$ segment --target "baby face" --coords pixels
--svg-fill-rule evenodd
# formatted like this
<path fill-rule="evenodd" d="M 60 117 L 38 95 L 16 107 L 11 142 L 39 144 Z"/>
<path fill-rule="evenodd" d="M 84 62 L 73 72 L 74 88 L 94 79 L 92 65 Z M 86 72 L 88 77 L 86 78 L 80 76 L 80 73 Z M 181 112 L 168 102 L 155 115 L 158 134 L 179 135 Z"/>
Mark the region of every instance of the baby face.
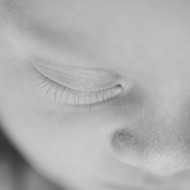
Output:
<path fill-rule="evenodd" d="M 62 187 L 67 186 L 72 189 L 90 190 L 105 190 L 148 187 L 154 185 L 147 180 L 151 177 L 156 184 L 159 179 L 160 186 L 178 179 L 179 184 L 183 183 L 176 172 L 187 173 L 190 165 L 190 63 L 190 23 L 189 2 L 185 1 L 139 1 L 73 0 L 68 1 L 58 0 L 27 0 L 14 1 L 5 1 L 3 11 L 0 40 L 0 112 L 4 131 L 30 164 L 43 175 Z"/>

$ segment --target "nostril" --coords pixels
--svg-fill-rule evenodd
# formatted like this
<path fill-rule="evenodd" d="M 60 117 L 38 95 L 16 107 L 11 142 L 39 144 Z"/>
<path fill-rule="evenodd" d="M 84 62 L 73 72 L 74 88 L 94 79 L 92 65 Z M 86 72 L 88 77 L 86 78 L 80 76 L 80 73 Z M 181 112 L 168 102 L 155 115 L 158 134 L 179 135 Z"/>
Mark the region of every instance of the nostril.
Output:
<path fill-rule="evenodd" d="M 119 161 L 126 164 L 141 168 L 157 175 L 170 175 L 185 169 L 189 168 L 190 162 L 187 160 L 190 160 L 188 152 L 184 143 L 182 147 L 170 146 L 163 146 L 162 142 L 155 144 L 152 146 L 145 146 L 150 143 L 143 141 L 147 141 L 149 139 L 141 139 L 126 129 L 119 129 L 112 134 L 111 139 L 111 146 L 114 153 Z"/>
<path fill-rule="evenodd" d="M 119 129 L 114 132 L 111 137 L 111 146 L 113 151 L 118 159 L 123 162 L 129 162 L 130 159 L 134 160 L 135 157 L 137 157 L 136 153 L 140 152 L 139 148 L 139 144 L 141 144 L 135 135 L 128 130 L 126 129 Z"/>
<path fill-rule="evenodd" d="M 113 135 L 112 136 L 111 143 L 113 147 L 116 152 L 120 152 L 127 151 L 127 149 L 134 149 L 136 145 L 136 139 L 134 135 L 125 129 L 120 129 L 116 131 L 115 131 Z"/>

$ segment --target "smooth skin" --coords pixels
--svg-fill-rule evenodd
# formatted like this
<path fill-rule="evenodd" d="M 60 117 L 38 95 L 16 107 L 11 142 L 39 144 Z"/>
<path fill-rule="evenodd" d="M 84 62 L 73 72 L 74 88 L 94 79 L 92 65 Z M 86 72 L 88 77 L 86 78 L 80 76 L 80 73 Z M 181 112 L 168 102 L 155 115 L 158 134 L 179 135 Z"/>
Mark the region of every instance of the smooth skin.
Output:
<path fill-rule="evenodd" d="M 17 148 L 36 171 L 62 188 L 68 188 L 68 190 L 82 190 L 145 189 L 163 189 L 172 188 L 185 189 L 189 186 L 190 146 L 190 27 L 190 3 L 186 1 L 158 1 L 90 0 L 26 0 L 5 1 L 1 2 L 1 13 L 0 56 L 0 116 L 3 124 L 2 129 Z M 58 69 L 57 65 L 71 65 L 75 67 L 107 70 L 118 74 L 121 78 L 124 91 L 116 101 L 112 100 L 98 108 L 85 109 L 69 106 L 59 102 L 52 101 L 51 95 L 46 97 L 37 85 L 38 79 L 34 73 L 30 58 L 35 56 L 53 60 L 54 68 Z"/>

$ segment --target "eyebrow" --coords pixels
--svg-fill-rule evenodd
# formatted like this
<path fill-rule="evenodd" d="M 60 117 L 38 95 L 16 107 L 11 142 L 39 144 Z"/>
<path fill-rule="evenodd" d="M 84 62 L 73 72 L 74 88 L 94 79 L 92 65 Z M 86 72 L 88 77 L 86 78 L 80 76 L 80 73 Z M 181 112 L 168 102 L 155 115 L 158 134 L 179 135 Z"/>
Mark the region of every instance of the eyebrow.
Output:
<path fill-rule="evenodd" d="M 62 53 L 62 54 L 66 53 L 71 53 L 77 56 L 82 57 L 87 59 L 98 59 L 99 53 L 101 47 L 95 49 L 97 41 L 96 36 L 91 36 L 84 32 L 84 31 L 77 28 L 72 28 L 65 26 L 57 26 L 61 28 L 56 29 L 56 27 L 51 26 L 51 24 L 40 22 L 27 14 L 26 10 L 32 6 L 29 0 L 3 0 L 4 7 L 9 11 L 6 12 L 10 13 L 10 18 L 19 30 L 20 33 L 24 35 L 35 43 L 36 42 L 47 48 L 53 48 L 57 51 Z"/>
<path fill-rule="evenodd" d="M 12 16 L 12 17 L 16 16 L 20 16 L 22 15 L 23 17 L 23 11 L 25 7 L 28 7 L 29 3 L 29 1 L 27 0 L 1 0 L 0 5 L 3 10 L 4 11 L 5 11 L 7 15 L 5 16 Z"/>
<path fill-rule="evenodd" d="M 31 24 L 31 26 L 24 31 L 25 35 L 35 43 L 35 42 L 39 43 L 43 47 L 45 47 L 45 49 L 41 48 L 39 50 L 38 54 L 44 50 L 53 50 L 60 55 L 63 59 L 68 58 L 68 60 L 75 60 L 74 62 L 72 61 L 75 66 L 75 64 L 79 65 L 81 64 L 87 67 L 90 65 L 90 67 L 94 67 L 96 65 L 101 68 L 104 66 L 107 61 L 101 54 L 101 48 L 104 46 L 101 46 L 101 41 L 99 42 L 96 38 L 96 36 L 92 36 L 79 29 L 70 28 L 65 26 L 58 29 L 55 28 L 50 25 L 47 24 L 37 23 L 36 22 Z M 96 47 L 99 45 L 100 43 L 100 47 Z M 47 56 L 49 57 L 48 53 Z M 54 62 L 51 63 L 54 64 Z"/>
<path fill-rule="evenodd" d="M 82 39 L 84 39 L 84 35 L 82 35 L 82 33 L 78 31 L 76 31 L 65 29 L 57 30 L 54 28 L 44 24 L 43 26 L 41 23 L 39 24 L 35 22 L 36 23 L 31 23 L 31 26 L 28 28 L 27 29 L 30 36 L 35 40 L 39 40 L 43 43 L 47 45 L 53 46 L 57 48 L 63 48 L 67 50 L 75 50 L 78 46 L 79 48 L 79 44 L 82 44 Z"/>
<path fill-rule="evenodd" d="M 47 53 L 46 50 L 56 50 L 54 55 L 53 54 L 54 51 L 52 51 L 52 56 L 58 55 L 62 55 L 60 57 L 61 59 L 65 57 L 65 55 L 69 55 L 73 57 L 85 60 L 87 61 L 82 63 L 86 67 L 90 64 L 92 68 L 96 65 L 101 68 L 105 66 L 108 61 L 101 53 L 104 48 L 101 43 L 103 43 L 102 40 L 97 37 L 96 34 L 91 35 L 87 33 L 82 28 L 62 26 L 58 26 L 58 30 L 57 28 L 52 26 L 48 21 L 44 23 L 35 18 L 28 16 L 30 15 L 24 15 L 28 13 L 24 9 L 30 8 L 29 0 L 3 0 L 11 3 L 9 4 L 10 10 L 16 10 L 16 14 L 22 16 L 18 24 L 22 24 L 18 26 L 20 34 L 24 36 L 34 43 L 33 45 L 38 45 L 34 48 L 37 50 L 39 46 L 39 54 L 44 50 L 45 55 Z M 18 16 L 17 18 L 13 18 L 17 23 Z M 26 19 L 23 22 L 22 19 Z"/>

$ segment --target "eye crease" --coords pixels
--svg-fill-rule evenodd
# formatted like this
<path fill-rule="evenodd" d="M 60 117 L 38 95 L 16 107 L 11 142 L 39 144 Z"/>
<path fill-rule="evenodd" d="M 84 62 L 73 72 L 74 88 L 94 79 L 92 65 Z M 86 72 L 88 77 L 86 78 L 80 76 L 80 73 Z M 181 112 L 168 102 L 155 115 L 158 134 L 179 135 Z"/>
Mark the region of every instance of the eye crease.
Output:
<path fill-rule="evenodd" d="M 110 70 L 94 68 L 83 68 L 74 66 L 64 65 L 61 63 L 56 63 L 52 61 L 45 59 L 34 58 L 30 60 L 33 66 L 42 74 L 48 78 L 58 83 L 68 87 L 82 91 L 97 91 L 102 89 L 106 89 L 114 86 L 121 83 L 121 76 L 114 72 Z"/>
<path fill-rule="evenodd" d="M 107 103 L 114 99 L 118 97 L 119 95 L 124 89 L 121 84 L 118 83 L 108 87 L 102 89 L 94 90 L 88 90 L 90 89 L 84 90 L 78 90 L 82 88 L 79 87 L 78 89 L 69 87 L 65 85 L 58 83 L 60 82 L 55 81 L 44 74 L 45 73 L 40 72 L 34 65 L 34 68 L 37 74 L 38 82 L 37 86 L 39 86 L 39 90 L 40 89 L 44 91 L 44 95 L 49 97 L 57 103 L 63 104 L 65 105 L 77 107 L 87 107 L 89 106 L 91 108 L 96 105 L 101 105 L 99 104 Z"/>

